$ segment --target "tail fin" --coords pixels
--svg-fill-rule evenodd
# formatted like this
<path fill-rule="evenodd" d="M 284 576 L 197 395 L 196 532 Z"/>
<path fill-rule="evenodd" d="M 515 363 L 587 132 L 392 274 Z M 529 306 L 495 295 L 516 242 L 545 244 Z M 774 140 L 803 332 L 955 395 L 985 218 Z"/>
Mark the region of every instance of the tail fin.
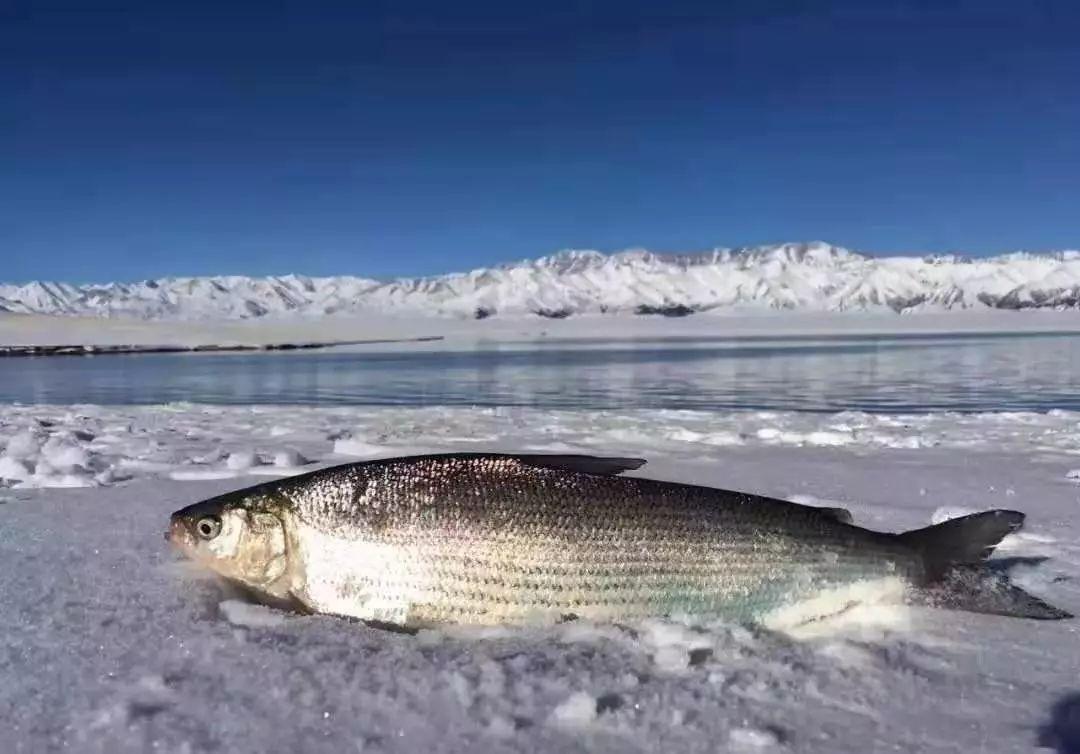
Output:
<path fill-rule="evenodd" d="M 1005 575 L 994 572 L 983 564 L 1005 536 L 1021 528 L 1025 517 L 1023 513 L 1006 510 L 993 510 L 949 520 L 932 526 L 899 534 L 900 541 L 923 555 L 925 580 L 913 596 L 916 603 L 957 610 L 1036 619 L 1060 619 L 1074 616 L 1050 605 L 1010 583 Z"/>
<path fill-rule="evenodd" d="M 899 534 L 900 541 L 919 552 L 923 556 L 928 582 L 938 581 L 952 566 L 981 563 L 986 560 L 1004 537 L 1022 527 L 1025 517 L 1021 512 L 1005 510 L 991 510 L 948 520 L 936 525 Z"/>

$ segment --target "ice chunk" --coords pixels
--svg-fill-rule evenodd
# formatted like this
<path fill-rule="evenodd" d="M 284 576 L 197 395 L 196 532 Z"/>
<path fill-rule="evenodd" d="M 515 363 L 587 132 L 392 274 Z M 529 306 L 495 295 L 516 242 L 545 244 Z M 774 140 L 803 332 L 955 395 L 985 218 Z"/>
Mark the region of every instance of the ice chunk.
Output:
<path fill-rule="evenodd" d="M 108 467 L 94 475 L 94 482 L 99 485 L 110 485 L 120 481 L 123 481 L 131 478 L 130 475 L 119 473 L 112 467 Z"/>
<path fill-rule="evenodd" d="M 219 608 L 223 616 L 227 620 L 234 625 L 258 628 L 276 627 L 285 623 L 286 617 L 283 613 L 262 605 L 254 604 L 235 599 L 221 601 Z"/>
<path fill-rule="evenodd" d="M 92 487 L 96 484 L 92 476 L 84 473 L 78 473 L 44 474 L 36 473 L 31 479 L 23 484 L 27 486 L 45 488 L 73 488 Z"/>
<path fill-rule="evenodd" d="M 383 446 L 368 443 L 361 440 L 350 438 L 341 438 L 334 441 L 333 449 L 335 454 L 362 457 L 369 457 L 383 455 L 387 455 L 389 449 Z"/>
<path fill-rule="evenodd" d="M 216 463 L 227 457 L 227 453 L 219 448 L 215 448 L 206 453 L 194 456 L 191 459 L 192 462 L 198 464 L 207 464 Z"/>
<path fill-rule="evenodd" d="M 854 439 L 852 434 L 834 431 L 828 431 L 822 430 L 809 433 L 806 437 L 806 442 L 811 445 L 833 447 L 846 445 L 852 443 Z"/>
<path fill-rule="evenodd" d="M 557 727 L 566 728 L 579 728 L 588 726 L 595 721 L 597 714 L 597 708 L 596 699 L 588 693 L 579 691 L 572 694 L 553 710 L 550 717 L 551 724 Z"/>
<path fill-rule="evenodd" d="M 28 479 L 31 475 L 31 471 L 24 462 L 15 458 L 5 455 L 0 456 L 0 479 L 22 481 Z"/>
<path fill-rule="evenodd" d="M 90 457 L 84 448 L 53 436 L 42 446 L 40 451 L 42 458 L 46 459 L 53 468 L 64 471 L 71 471 L 75 469 L 85 469 L 90 467 Z"/>
<path fill-rule="evenodd" d="M 754 750 L 777 746 L 781 743 L 778 734 L 765 728 L 742 727 L 732 728 L 729 734 L 729 742 L 734 750 Z"/>
<path fill-rule="evenodd" d="M 668 673 L 680 673 L 686 671 L 691 665 L 691 656 L 695 651 L 709 649 L 711 645 L 711 638 L 693 630 L 686 624 L 675 621 L 651 619 L 642 622 L 638 628 L 639 632 L 640 642 L 652 651 L 652 659 L 657 668 Z"/>
<path fill-rule="evenodd" d="M 680 427 L 668 432 L 666 437 L 671 440 L 680 442 L 699 443 L 717 446 L 727 446 L 744 444 L 745 440 L 739 433 L 727 431 L 709 432 L 700 432 Z"/>
<path fill-rule="evenodd" d="M 273 457 L 273 465 L 277 467 L 296 467 L 309 464 L 310 460 L 294 449 L 290 448 L 286 448 L 276 452 Z"/>
<path fill-rule="evenodd" d="M 32 433 L 28 432 L 23 432 L 16 435 L 9 440 L 4 452 L 6 456 L 18 460 L 25 460 L 33 458 L 39 453 L 40 445 L 38 441 Z"/>
<path fill-rule="evenodd" d="M 259 464 L 259 459 L 253 450 L 236 451 L 231 453 L 226 460 L 226 467 L 231 470 L 236 471 L 243 471 Z"/>
<path fill-rule="evenodd" d="M 757 430 L 756 434 L 757 438 L 769 443 L 778 444 L 799 445 L 806 441 L 807 437 L 801 433 L 792 431 L 783 430 L 776 427 L 764 427 Z"/>

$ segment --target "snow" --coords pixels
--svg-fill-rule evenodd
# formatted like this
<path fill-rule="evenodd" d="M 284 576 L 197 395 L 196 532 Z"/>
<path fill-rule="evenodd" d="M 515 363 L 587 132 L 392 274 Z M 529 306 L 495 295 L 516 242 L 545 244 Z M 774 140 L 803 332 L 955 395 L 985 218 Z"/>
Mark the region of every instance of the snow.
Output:
<path fill-rule="evenodd" d="M 17 482 L 29 479 L 33 475 L 29 467 L 18 458 L 12 455 L 0 456 L 0 480 L 5 480 Z"/>
<path fill-rule="evenodd" d="M 70 316 L 9 314 L 0 311 L 0 345 L 16 348 L 76 345 L 104 351 L 118 347 L 133 351 L 167 348 L 236 347 L 258 348 L 283 343 L 322 343 L 358 340 L 400 341 L 335 347 L 340 351 L 377 352 L 470 351 L 480 348 L 525 348 L 557 343 L 559 347 L 601 349 L 619 347 L 618 341 L 628 339 L 661 342 L 677 339 L 684 348 L 719 344 L 743 345 L 750 339 L 789 340 L 811 338 L 827 339 L 884 336 L 901 338 L 1080 332 L 1080 319 L 1074 311 L 1035 310 L 1013 311 L 984 309 L 910 313 L 903 316 L 882 312 L 754 311 L 725 311 L 706 316 L 677 318 L 585 314 L 561 320 L 549 320 L 529 315 L 489 318 L 481 321 L 410 314 L 367 313 L 362 316 L 342 314 L 319 317 L 265 317 L 253 320 L 143 321 L 117 317 L 109 319 Z M 440 338 L 421 342 L 406 342 L 418 338 Z"/>
<path fill-rule="evenodd" d="M 387 448 L 358 439 L 349 437 L 351 438 L 342 438 L 335 440 L 333 448 L 335 453 L 339 455 L 350 456 L 360 458 L 372 458 L 382 456 L 393 455 L 393 453 L 388 453 Z"/>
<path fill-rule="evenodd" d="M 230 453 L 225 462 L 226 469 L 236 471 L 242 471 L 251 469 L 259 463 L 259 459 L 253 450 L 244 449 Z"/>
<path fill-rule="evenodd" d="M 713 250 L 707 253 L 663 255 L 637 249 L 609 255 L 591 251 L 567 251 L 535 260 L 427 278 L 380 281 L 349 276 L 312 278 L 296 275 L 260 278 L 229 276 L 81 285 L 37 281 L 22 285 L 0 284 L 0 312 L 190 320 L 398 313 L 473 319 L 478 316 L 539 315 L 550 321 L 588 313 L 631 314 L 685 307 L 685 311 L 777 310 L 914 312 L 965 309 L 1075 308 L 1080 305 L 1080 253 L 1014 254 L 988 258 L 867 256 L 821 242 Z"/>
<path fill-rule="evenodd" d="M 263 605 L 253 604 L 237 599 L 227 599 L 220 602 L 218 606 L 223 617 L 233 625 L 255 628 L 277 627 L 283 625 L 288 618 L 285 613 L 271 609 Z"/>
<path fill-rule="evenodd" d="M 273 456 L 272 462 L 274 466 L 283 469 L 298 469 L 312 462 L 298 451 L 292 448 L 284 448 L 275 452 Z M 271 429 L 271 435 L 273 435 L 273 429 Z"/>
<path fill-rule="evenodd" d="M 617 626 L 571 622 L 549 627 L 427 630 L 411 636 L 332 617 L 294 615 L 258 605 L 170 552 L 162 536 L 169 513 L 191 502 L 263 480 L 252 471 L 287 471 L 355 460 L 341 452 L 370 446 L 388 454 L 449 450 L 559 449 L 647 456 L 649 463 L 638 474 L 745 490 L 852 510 L 856 524 L 901 531 L 974 510 L 1006 506 L 1029 512 L 1029 525 L 1002 548 L 1017 581 L 1064 608 L 1080 612 L 1080 489 L 1066 477 L 1080 454 L 1080 412 L 903 415 L 664 411 L 540 411 L 503 408 L 219 407 L 179 404 L 158 407 L 6 406 L 0 409 L 0 469 L 26 470 L 0 481 L 0 719 L 5 729 L 5 751 L 143 752 L 542 751 L 787 751 L 839 754 L 880 750 L 1013 752 L 1033 749 L 1040 740 L 1065 752 L 1075 748 L 1080 641 L 1076 620 L 1044 623 L 879 604 L 831 618 L 803 632 L 662 619 Z M 94 488 L 53 488 L 63 474 Z M 717 432 L 738 442 L 710 442 Z"/>
<path fill-rule="evenodd" d="M 452 448 L 466 451 L 524 449 L 542 452 L 583 452 L 592 447 L 630 455 L 685 457 L 704 461 L 740 450 L 833 448 L 864 454 L 888 450 L 995 451 L 1040 459 L 1047 455 L 1069 459 L 1056 476 L 1070 488 L 1080 450 L 1080 411 L 882 414 L 851 411 L 835 414 L 788 411 L 709 411 L 654 409 L 607 411 L 555 410 L 518 407 L 335 407 L 170 405 L 165 406 L 7 406 L 0 410 L 0 486 L 51 487 L 64 477 L 91 486 L 113 486 L 138 478 L 208 480 L 295 473 L 328 464 Z M 842 508 L 840 499 L 824 499 L 793 489 L 799 500 Z M 940 503 L 935 514 L 940 520 L 966 512 Z M 1014 498 L 1016 491 L 1007 484 L 994 493 Z M 933 496 L 922 484 L 918 495 Z"/>
<path fill-rule="evenodd" d="M 734 750 L 759 750 L 775 746 L 782 742 L 779 737 L 774 731 L 751 728 L 733 728 L 729 735 L 729 742 Z"/>
<path fill-rule="evenodd" d="M 551 723 L 556 726 L 566 728 L 579 728 L 588 726 L 596 720 L 597 714 L 597 700 L 590 694 L 580 691 L 572 694 L 564 701 L 555 707 L 550 716 Z"/>

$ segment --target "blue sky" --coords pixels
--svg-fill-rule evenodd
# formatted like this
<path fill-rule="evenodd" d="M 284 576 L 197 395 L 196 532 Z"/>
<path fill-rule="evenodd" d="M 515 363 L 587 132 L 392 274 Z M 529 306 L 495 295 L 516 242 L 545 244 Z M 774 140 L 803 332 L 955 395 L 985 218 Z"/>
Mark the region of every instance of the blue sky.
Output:
<path fill-rule="evenodd" d="M 436 273 L 548 253 L 563 247 L 685 249 L 819 238 L 874 252 L 1076 248 L 1080 241 L 1080 8 L 1072 2 L 646 2 L 635 0 L 536 3 L 385 0 L 381 2 L 213 2 L 61 3 L 13 0 L 0 13 L 0 279 L 108 280 L 191 274 L 349 273 L 384 276 Z"/>

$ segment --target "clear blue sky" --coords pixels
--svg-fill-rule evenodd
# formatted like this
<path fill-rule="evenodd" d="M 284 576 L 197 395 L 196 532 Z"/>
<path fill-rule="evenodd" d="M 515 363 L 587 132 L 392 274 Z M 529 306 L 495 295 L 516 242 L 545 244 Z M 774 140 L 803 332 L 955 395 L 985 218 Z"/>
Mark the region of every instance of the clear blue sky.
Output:
<path fill-rule="evenodd" d="M 211 273 L 350 273 L 383 276 L 435 273 L 547 253 L 563 247 L 685 249 L 820 238 L 869 251 L 996 251 L 1080 247 L 1080 6 L 1074 2 L 817 2 L 497 1 L 203 2 L 8 1 L 0 9 L 0 280 L 100 280 Z"/>

